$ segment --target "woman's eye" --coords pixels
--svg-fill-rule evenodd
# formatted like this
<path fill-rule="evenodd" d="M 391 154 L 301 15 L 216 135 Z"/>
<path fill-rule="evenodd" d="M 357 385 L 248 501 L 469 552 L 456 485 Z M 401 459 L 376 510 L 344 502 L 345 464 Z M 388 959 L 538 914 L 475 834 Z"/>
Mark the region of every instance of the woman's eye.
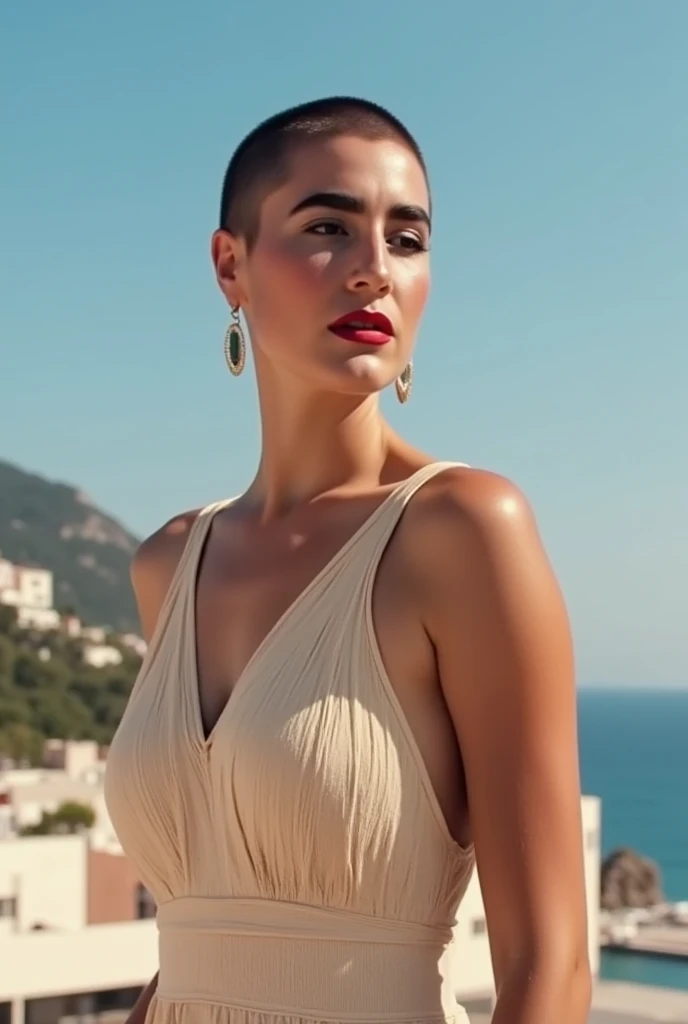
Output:
<path fill-rule="evenodd" d="M 391 241 L 395 245 L 410 252 L 422 252 L 427 250 L 427 247 L 421 238 L 414 234 L 410 233 L 401 233 L 394 236 Z"/>
<path fill-rule="evenodd" d="M 344 228 L 339 224 L 335 222 L 321 222 L 310 226 L 307 230 L 310 233 L 324 235 L 332 235 L 344 232 Z"/>
<path fill-rule="evenodd" d="M 388 245 L 393 248 L 401 249 L 406 254 L 413 254 L 427 251 L 427 247 L 422 238 L 412 232 L 400 232 L 388 238 Z M 306 229 L 306 233 L 317 235 L 321 237 L 346 236 L 348 232 L 345 226 L 335 221 L 323 221 L 310 225 Z"/>

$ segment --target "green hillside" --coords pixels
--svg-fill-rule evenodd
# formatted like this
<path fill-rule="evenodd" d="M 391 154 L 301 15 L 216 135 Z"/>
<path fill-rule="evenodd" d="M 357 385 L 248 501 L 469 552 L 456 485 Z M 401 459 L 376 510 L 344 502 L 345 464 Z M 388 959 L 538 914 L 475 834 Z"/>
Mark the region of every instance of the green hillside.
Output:
<path fill-rule="evenodd" d="M 4 757 L 39 765 L 42 761 L 45 740 L 53 738 L 94 740 L 103 745 L 110 742 L 120 720 L 140 664 L 140 659 L 126 648 L 120 647 L 123 658 L 121 665 L 93 668 L 83 663 L 82 644 L 55 631 L 43 634 L 15 628 L 15 609 L 0 604 L 0 761 Z M 114 636 L 109 642 L 118 644 Z"/>
<path fill-rule="evenodd" d="M 54 573 L 55 585 L 54 603 L 57 608 L 71 606 L 85 622 L 124 630 L 137 628 L 137 617 L 134 599 L 129 580 L 129 563 L 139 541 L 114 519 L 92 504 L 85 494 L 74 487 L 50 481 L 0 459 L 0 554 L 11 561 L 48 568 Z"/>

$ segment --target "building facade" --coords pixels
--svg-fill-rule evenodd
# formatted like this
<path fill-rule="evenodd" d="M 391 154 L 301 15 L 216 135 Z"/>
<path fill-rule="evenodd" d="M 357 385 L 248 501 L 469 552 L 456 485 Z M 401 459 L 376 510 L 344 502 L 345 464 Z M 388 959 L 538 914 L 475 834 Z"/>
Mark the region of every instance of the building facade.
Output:
<path fill-rule="evenodd" d="M 53 607 L 53 573 L 46 569 L 14 564 L 6 559 L 0 558 L 0 603 L 16 608 L 18 625 L 22 628 L 30 628 L 50 630 L 59 627 L 59 615 Z"/>
<path fill-rule="evenodd" d="M 112 1020 L 111 1014 L 120 1011 L 122 1021 L 140 991 L 157 971 L 157 932 L 152 901 L 121 851 L 96 849 L 92 836 L 55 836 L 0 840 L 0 1008 L 0 1024 L 57 1024 L 63 1017 L 89 1015 L 88 1020 Z M 471 1010 L 487 1007 L 493 999 L 494 987 L 485 916 L 479 880 L 474 876 L 461 908 L 455 931 L 453 974 L 458 999 Z M 583 798 L 590 960 L 595 976 L 599 968 L 598 936 L 600 804 L 595 798 Z"/>
<path fill-rule="evenodd" d="M 5 559 L 0 559 L 0 601 L 5 604 L 39 610 L 48 610 L 53 608 L 53 574 L 49 570 L 29 567 L 12 563 Z"/>

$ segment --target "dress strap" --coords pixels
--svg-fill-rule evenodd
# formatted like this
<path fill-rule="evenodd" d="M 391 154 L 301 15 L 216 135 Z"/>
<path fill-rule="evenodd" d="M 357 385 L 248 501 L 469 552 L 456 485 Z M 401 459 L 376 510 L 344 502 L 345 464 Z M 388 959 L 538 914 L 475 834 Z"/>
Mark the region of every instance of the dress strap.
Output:
<path fill-rule="evenodd" d="M 378 565 L 391 537 L 399 522 L 408 503 L 423 486 L 442 473 L 454 468 L 469 468 L 467 463 L 443 461 L 429 464 L 414 473 L 395 489 L 380 510 L 381 515 L 376 524 L 375 534 L 366 552 L 366 564 L 364 572 L 366 589 L 372 588 Z"/>
<path fill-rule="evenodd" d="M 205 542 L 216 513 L 228 505 L 234 499 L 224 499 L 209 504 L 200 510 L 190 529 L 185 545 L 176 568 L 168 593 L 173 596 L 178 591 L 181 581 L 185 579 L 189 573 L 194 574 L 199 553 Z"/>
<path fill-rule="evenodd" d="M 394 490 L 392 505 L 397 509 L 403 509 L 408 502 L 419 489 L 436 476 L 450 469 L 457 468 L 468 468 L 467 464 L 459 462 L 439 461 L 425 466 L 414 473 Z"/>

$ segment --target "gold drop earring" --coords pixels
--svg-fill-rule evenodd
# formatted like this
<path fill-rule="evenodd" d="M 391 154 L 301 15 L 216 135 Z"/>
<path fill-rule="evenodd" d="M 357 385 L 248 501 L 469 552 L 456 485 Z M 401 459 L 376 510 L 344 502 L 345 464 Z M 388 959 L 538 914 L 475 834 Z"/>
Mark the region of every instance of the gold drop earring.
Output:
<path fill-rule="evenodd" d="M 413 363 L 410 359 L 406 366 L 402 372 L 397 378 L 395 382 L 395 389 L 398 400 L 401 404 L 405 404 L 409 399 L 411 395 L 413 383 Z"/>
<path fill-rule="evenodd" d="M 244 369 L 246 356 L 246 346 L 244 333 L 240 321 L 240 306 L 232 307 L 232 320 L 225 334 L 224 341 L 224 354 L 230 373 L 235 376 L 239 376 Z"/>

